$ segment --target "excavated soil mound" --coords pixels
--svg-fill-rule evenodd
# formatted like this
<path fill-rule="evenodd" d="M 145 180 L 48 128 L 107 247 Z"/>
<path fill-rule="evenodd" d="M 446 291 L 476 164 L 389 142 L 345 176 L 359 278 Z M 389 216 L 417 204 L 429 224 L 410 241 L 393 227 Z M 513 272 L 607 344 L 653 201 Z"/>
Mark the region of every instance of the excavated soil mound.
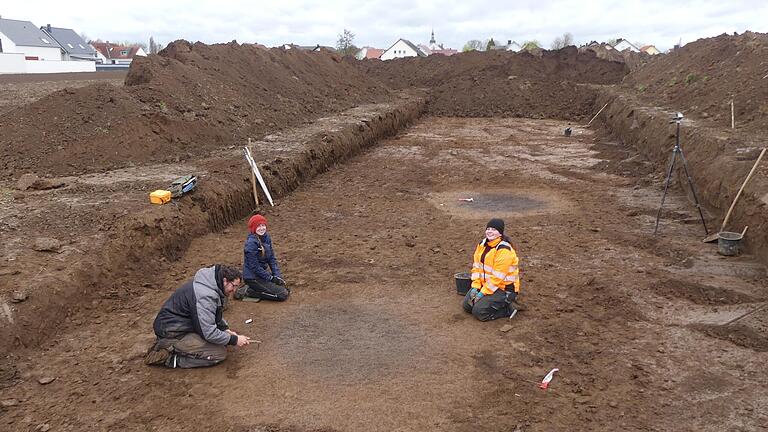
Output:
<path fill-rule="evenodd" d="M 731 36 L 726 34 L 693 42 L 667 55 L 658 56 L 626 77 L 625 83 L 639 93 L 645 101 L 666 106 L 703 119 L 709 119 L 721 127 L 731 127 L 730 100 L 735 100 L 735 114 L 737 127 L 756 131 L 768 128 L 768 34 L 747 32 L 741 35 Z"/>
<path fill-rule="evenodd" d="M 76 89 L 65 89 L 10 112 L 0 122 L 0 164 L 4 177 L 15 177 L 28 172 L 61 175 L 95 172 L 150 162 L 174 162 L 206 154 L 215 149 L 243 143 L 246 139 L 365 103 L 380 101 L 388 97 L 391 91 L 331 53 L 261 48 L 255 45 L 231 43 L 215 46 L 176 40 L 158 55 L 137 59 L 132 65 L 123 88 L 102 84 Z"/>
<path fill-rule="evenodd" d="M 618 84 L 628 71 L 623 63 L 600 59 L 591 51 L 581 53 L 573 46 L 556 51 L 541 51 L 539 55 L 495 51 L 487 52 L 470 52 L 448 57 L 432 56 L 425 58 L 410 58 L 387 61 L 367 61 L 362 64 L 364 70 L 394 88 L 419 87 L 431 88 L 432 98 L 429 109 L 432 114 L 450 116 L 507 116 L 541 118 L 548 117 L 568 119 L 582 118 L 590 114 L 595 97 L 594 93 L 587 84 Z"/>

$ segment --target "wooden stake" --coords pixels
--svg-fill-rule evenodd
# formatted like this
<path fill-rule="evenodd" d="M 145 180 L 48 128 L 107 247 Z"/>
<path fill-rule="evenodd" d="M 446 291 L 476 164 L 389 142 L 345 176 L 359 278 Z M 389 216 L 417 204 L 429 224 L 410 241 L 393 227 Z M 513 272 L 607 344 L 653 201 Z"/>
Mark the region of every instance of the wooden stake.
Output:
<path fill-rule="evenodd" d="M 588 127 L 597 117 L 607 106 L 608 104 L 607 102 L 598 112 L 588 123 L 585 127 Z"/>
<path fill-rule="evenodd" d="M 251 179 L 253 194 L 254 200 L 257 207 L 259 205 L 259 201 L 257 192 L 257 188 L 255 175 L 253 170 L 249 164 L 249 170 L 251 174 Z M 248 145 L 249 151 L 251 148 L 251 138 L 248 138 Z"/>
<path fill-rule="evenodd" d="M 735 120 L 734 105 L 734 101 L 732 98 L 731 103 L 731 113 L 732 125 L 732 129 L 736 128 L 735 127 Z"/>
<path fill-rule="evenodd" d="M 766 152 L 767 148 L 763 148 L 756 161 L 742 185 L 734 199 L 727 213 L 722 225 L 721 232 L 725 227 L 729 219 L 730 215 L 746 185 L 756 170 L 761 160 Z"/>

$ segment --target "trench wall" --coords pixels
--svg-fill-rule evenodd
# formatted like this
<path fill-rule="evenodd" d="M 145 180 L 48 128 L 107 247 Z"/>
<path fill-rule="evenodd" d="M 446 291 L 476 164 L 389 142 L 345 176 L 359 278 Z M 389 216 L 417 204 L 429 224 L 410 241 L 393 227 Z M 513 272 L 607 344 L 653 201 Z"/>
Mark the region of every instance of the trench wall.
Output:
<path fill-rule="evenodd" d="M 91 254 L 89 261 L 77 263 L 73 279 L 59 282 L 50 295 L 40 297 L 14 313 L 12 323 L 0 327 L 0 349 L 9 351 L 21 347 L 36 347 L 61 327 L 60 323 L 66 319 L 89 320 L 92 300 L 112 291 L 123 297 L 141 294 L 141 290 L 157 286 L 160 272 L 168 267 L 168 263 L 182 256 L 194 238 L 224 229 L 247 216 L 255 210 L 251 184 L 241 153 L 235 149 L 230 154 L 201 162 L 210 173 L 195 192 L 174 201 L 174 205 L 153 206 L 142 212 L 128 217 L 112 233 L 100 254 Z M 269 148 L 260 149 L 259 167 L 274 199 L 283 198 L 300 185 L 384 138 L 395 134 L 420 117 L 424 111 L 426 100 L 421 97 L 402 96 L 398 101 L 367 111 L 348 110 L 330 129 L 311 132 L 299 142 L 288 143 L 289 150 L 269 158 Z M 270 213 L 262 194 L 260 212 Z"/>
<path fill-rule="evenodd" d="M 762 147 L 767 147 L 768 143 L 740 133 L 709 127 L 696 120 L 685 118 L 681 125 L 681 143 L 698 196 L 710 217 L 708 223 L 710 233 L 718 231 L 732 202 L 748 173 L 752 168 Z M 668 123 L 674 113 L 657 107 L 645 107 L 632 97 L 615 88 L 605 88 L 600 90 L 597 100 L 597 108 L 609 103 L 598 119 L 609 130 L 627 144 L 633 146 L 658 167 L 657 171 L 662 172 L 668 168 L 675 139 L 675 124 Z M 764 264 L 768 264 L 768 170 L 768 159 L 764 157 L 758 170 L 743 191 L 726 227 L 725 231 L 740 231 L 748 225 L 749 229 L 744 241 L 744 247 L 747 252 L 752 253 Z M 678 163 L 676 167 L 676 186 L 689 191 L 682 166 Z M 688 192 L 691 203 L 691 209 L 695 210 L 692 195 Z"/>

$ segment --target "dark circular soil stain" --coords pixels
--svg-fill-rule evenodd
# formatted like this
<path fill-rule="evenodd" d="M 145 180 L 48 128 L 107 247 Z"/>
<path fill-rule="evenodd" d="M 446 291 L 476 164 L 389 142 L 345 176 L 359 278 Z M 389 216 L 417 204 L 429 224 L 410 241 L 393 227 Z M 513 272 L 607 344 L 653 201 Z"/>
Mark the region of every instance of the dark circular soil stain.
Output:
<path fill-rule="evenodd" d="M 493 217 L 519 217 L 556 212 L 567 212 L 569 207 L 567 202 L 555 192 L 547 190 L 530 190 L 510 192 L 509 190 L 502 189 L 481 192 L 477 191 L 457 190 L 438 193 L 430 195 L 430 202 L 439 209 L 459 217 L 471 219 Z"/>
<path fill-rule="evenodd" d="M 460 209 L 471 211 L 475 210 L 501 212 L 523 212 L 541 209 L 547 207 L 547 203 L 543 201 L 527 196 L 522 196 L 505 193 L 486 193 L 482 194 L 477 194 L 472 196 L 473 202 L 459 201 L 456 207 Z"/>
<path fill-rule="evenodd" d="M 285 362 L 298 370 L 327 379 L 346 382 L 366 382 L 372 378 L 385 376 L 412 366 L 423 353 L 426 342 L 424 334 L 412 325 L 378 305 L 360 304 L 344 304 L 336 304 L 315 306 L 301 310 L 293 321 L 285 324 L 278 335 L 280 342 L 278 349 Z"/>

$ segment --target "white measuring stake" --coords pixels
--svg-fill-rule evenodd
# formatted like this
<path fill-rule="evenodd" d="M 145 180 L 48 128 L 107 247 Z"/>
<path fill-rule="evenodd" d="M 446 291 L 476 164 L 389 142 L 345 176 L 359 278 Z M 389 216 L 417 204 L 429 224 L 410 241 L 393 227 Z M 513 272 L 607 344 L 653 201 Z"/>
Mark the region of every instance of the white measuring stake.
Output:
<path fill-rule="evenodd" d="M 262 176 L 248 148 L 244 147 L 245 158 L 248 162 L 258 181 L 262 189 L 271 205 L 274 206 L 274 202 Z"/>

